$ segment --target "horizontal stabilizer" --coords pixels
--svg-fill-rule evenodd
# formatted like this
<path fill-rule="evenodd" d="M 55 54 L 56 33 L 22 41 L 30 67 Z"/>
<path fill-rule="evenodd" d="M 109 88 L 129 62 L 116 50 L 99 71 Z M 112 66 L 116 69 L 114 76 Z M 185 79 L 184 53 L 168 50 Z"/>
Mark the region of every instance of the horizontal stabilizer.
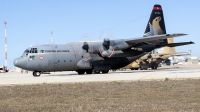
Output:
<path fill-rule="evenodd" d="M 167 55 L 174 56 L 178 56 L 189 55 L 189 53 L 187 52 L 178 52 L 174 53 L 157 53 L 157 55 L 162 56 Z"/>

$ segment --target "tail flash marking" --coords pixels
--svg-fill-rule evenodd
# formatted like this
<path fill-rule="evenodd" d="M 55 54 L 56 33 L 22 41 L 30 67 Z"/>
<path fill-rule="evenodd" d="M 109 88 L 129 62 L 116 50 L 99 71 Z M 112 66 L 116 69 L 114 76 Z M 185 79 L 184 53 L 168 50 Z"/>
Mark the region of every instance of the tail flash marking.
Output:
<path fill-rule="evenodd" d="M 162 8 L 157 6 L 155 6 L 154 5 L 153 10 L 162 10 Z"/>

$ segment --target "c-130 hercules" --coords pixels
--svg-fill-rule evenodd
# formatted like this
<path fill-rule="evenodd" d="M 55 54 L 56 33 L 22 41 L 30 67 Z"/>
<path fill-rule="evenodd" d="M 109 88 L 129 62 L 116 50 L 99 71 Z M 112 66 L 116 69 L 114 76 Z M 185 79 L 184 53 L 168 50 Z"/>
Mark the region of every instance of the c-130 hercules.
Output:
<path fill-rule="evenodd" d="M 182 43 L 165 43 L 165 39 L 175 37 L 187 35 L 182 33 L 177 33 L 175 34 L 168 34 L 158 35 L 143 37 L 127 39 L 118 39 L 114 40 L 104 39 L 103 41 L 93 42 L 73 42 L 65 44 L 59 44 L 39 45 L 27 48 L 20 58 L 14 59 L 14 66 L 22 68 L 28 70 L 33 71 L 33 76 L 36 77 L 40 76 L 42 72 L 61 71 L 75 71 L 79 74 L 83 74 L 86 72 L 87 74 L 98 73 L 102 72 L 103 73 L 108 73 L 110 69 L 117 69 L 125 66 L 153 50 L 153 49 L 162 47 L 167 46 L 173 46 L 182 45 Z M 160 5 L 154 5 L 153 11 L 158 12 L 153 15 L 159 14 L 162 9 Z M 185 44 L 191 44 L 189 42 Z"/>

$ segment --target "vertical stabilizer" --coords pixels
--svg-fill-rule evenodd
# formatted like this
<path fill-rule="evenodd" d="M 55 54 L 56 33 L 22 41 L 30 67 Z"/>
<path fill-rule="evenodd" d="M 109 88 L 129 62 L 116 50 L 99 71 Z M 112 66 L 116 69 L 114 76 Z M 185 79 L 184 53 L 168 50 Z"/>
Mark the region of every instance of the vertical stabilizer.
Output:
<path fill-rule="evenodd" d="M 147 24 L 147 25 L 146 29 L 144 33 L 144 37 L 149 36 L 164 34 L 166 34 L 165 22 L 164 21 L 163 11 L 161 5 L 155 4 L 153 7 L 149 20 Z M 166 43 L 167 43 L 167 39 L 162 40 Z"/>
<path fill-rule="evenodd" d="M 163 53 L 176 53 L 176 51 L 175 47 L 164 47 L 162 54 Z M 167 41 L 169 43 L 174 43 L 174 38 L 168 38 Z"/>

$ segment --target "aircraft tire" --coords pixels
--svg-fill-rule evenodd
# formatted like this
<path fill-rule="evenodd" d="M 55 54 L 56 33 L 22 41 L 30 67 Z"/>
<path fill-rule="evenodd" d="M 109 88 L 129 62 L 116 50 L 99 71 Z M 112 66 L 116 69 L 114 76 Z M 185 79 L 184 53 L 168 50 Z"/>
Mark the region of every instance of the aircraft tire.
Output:
<path fill-rule="evenodd" d="M 138 70 L 138 68 L 135 68 L 135 70 Z"/>
<path fill-rule="evenodd" d="M 156 66 L 152 66 L 152 69 L 156 69 L 157 67 Z"/>
<path fill-rule="evenodd" d="M 35 72 L 33 72 L 33 76 L 35 77 Z"/>
<path fill-rule="evenodd" d="M 86 70 L 87 75 L 88 74 L 92 74 L 93 71 L 91 70 Z"/>
<path fill-rule="evenodd" d="M 76 72 L 80 75 L 83 75 L 85 72 L 85 70 L 80 70 Z"/>
<path fill-rule="evenodd" d="M 104 74 L 109 72 L 109 70 L 102 70 L 103 75 Z"/>
<path fill-rule="evenodd" d="M 38 72 L 34 71 L 33 74 L 34 77 L 38 77 L 42 74 L 39 72 Z"/>

